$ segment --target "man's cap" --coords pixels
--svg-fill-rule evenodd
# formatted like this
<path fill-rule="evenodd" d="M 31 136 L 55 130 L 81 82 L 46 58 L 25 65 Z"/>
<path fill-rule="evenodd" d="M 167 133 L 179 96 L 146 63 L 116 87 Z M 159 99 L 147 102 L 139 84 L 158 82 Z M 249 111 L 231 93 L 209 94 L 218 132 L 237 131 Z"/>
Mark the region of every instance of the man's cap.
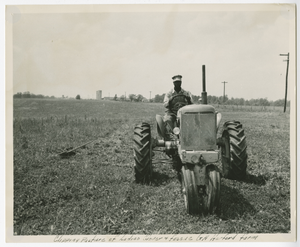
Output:
<path fill-rule="evenodd" d="M 172 77 L 174 83 L 176 81 L 181 81 L 182 76 L 181 75 L 177 75 Z"/>

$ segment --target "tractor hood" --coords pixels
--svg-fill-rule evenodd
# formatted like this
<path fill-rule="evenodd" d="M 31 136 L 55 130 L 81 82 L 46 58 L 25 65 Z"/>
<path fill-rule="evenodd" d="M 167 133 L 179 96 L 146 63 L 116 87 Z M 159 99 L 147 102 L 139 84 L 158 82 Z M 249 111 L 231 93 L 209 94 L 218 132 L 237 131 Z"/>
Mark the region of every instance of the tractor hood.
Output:
<path fill-rule="evenodd" d="M 177 114 L 177 117 L 180 123 L 180 146 L 181 150 L 190 151 L 202 151 L 215 150 L 216 148 L 217 119 L 217 115 L 214 107 L 210 105 L 188 105 L 180 108 Z"/>
<path fill-rule="evenodd" d="M 209 105 L 198 105 L 194 104 L 192 105 L 188 105 L 183 107 L 179 109 L 176 116 L 180 118 L 182 114 L 189 113 L 195 114 L 196 113 L 215 113 L 215 108 L 213 106 Z"/>

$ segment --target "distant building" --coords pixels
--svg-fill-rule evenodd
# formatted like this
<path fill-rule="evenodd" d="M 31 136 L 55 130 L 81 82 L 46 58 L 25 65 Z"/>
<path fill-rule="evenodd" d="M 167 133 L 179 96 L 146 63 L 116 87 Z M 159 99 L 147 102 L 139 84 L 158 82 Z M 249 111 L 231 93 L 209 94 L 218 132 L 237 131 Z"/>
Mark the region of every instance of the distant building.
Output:
<path fill-rule="evenodd" d="M 103 100 L 114 100 L 114 97 L 104 97 Z"/>
<path fill-rule="evenodd" d="M 102 90 L 98 90 L 97 92 L 96 90 L 96 99 L 98 100 L 102 100 Z"/>

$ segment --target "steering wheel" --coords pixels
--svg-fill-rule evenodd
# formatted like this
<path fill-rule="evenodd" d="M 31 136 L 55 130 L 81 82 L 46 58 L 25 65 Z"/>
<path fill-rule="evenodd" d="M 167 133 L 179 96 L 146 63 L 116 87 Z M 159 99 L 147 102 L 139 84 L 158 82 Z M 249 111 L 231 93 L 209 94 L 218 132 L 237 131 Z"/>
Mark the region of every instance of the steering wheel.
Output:
<path fill-rule="evenodd" d="M 178 111 L 180 108 L 186 105 L 188 105 L 191 100 L 190 97 L 182 94 L 177 94 L 179 95 L 176 95 L 169 101 L 170 109 Z M 179 101 L 174 102 L 174 99 L 178 98 L 179 97 L 183 98 L 183 100 L 181 99 L 177 100 Z"/>

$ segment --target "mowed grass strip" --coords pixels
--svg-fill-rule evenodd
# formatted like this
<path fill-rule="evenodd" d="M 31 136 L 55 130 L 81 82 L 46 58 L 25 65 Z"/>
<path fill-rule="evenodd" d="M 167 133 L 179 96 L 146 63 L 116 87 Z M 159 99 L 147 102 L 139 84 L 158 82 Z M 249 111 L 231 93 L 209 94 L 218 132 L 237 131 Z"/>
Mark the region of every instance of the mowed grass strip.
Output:
<path fill-rule="evenodd" d="M 243 123 L 248 145 L 248 177 L 243 181 L 235 181 L 222 178 L 221 193 L 221 209 L 217 215 L 199 216 L 186 215 L 179 180 L 169 164 L 154 164 L 154 179 L 152 185 L 139 185 L 134 182 L 132 138 L 134 125 L 143 121 L 149 122 L 152 126 L 152 134 L 156 137 L 155 122 L 155 114 L 163 114 L 164 110 L 161 104 L 155 104 L 84 100 L 51 100 L 23 99 L 14 101 L 14 120 L 13 124 L 14 158 L 14 229 L 15 235 L 99 234 L 189 234 L 212 233 L 285 233 L 290 231 L 290 180 L 289 115 L 274 111 L 251 112 L 217 108 L 223 115 L 222 125 L 226 120 L 237 120 Z M 67 158 L 61 158 L 56 154 L 92 140 L 96 141 L 83 148 L 76 150 L 75 154 Z M 158 152 L 155 157 L 168 158 Z"/>

